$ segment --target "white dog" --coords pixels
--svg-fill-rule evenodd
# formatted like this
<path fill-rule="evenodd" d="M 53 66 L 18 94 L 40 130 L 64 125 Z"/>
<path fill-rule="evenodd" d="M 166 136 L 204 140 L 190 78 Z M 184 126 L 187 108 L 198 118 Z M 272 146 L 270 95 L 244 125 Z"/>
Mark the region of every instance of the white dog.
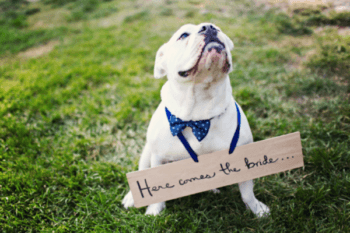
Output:
<path fill-rule="evenodd" d="M 183 136 L 195 153 L 199 155 L 211 153 L 229 148 L 237 127 L 238 107 L 241 115 L 241 123 L 237 147 L 253 142 L 252 134 L 246 117 L 241 109 L 232 96 L 232 90 L 228 73 L 232 71 L 232 59 L 230 51 L 234 46 L 232 41 L 215 25 L 207 23 L 197 25 L 188 24 L 181 27 L 171 38 L 168 42 L 161 46 L 157 53 L 154 70 L 155 79 L 167 75 L 168 80 L 162 88 L 161 93 L 162 101 L 152 117 L 147 133 L 147 141 L 139 162 L 139 170 L 155 167 L 170 162 L 190 158 L 190 154 L 178 137 L 174 137 L 170 129 L 170 125 L 165 108 L 167 108 L 170 114 L 183 121 L 194 121 L 209 120 L 210 124 L 209 130 L 204 138 L 197 136 L 203 131 L 199 131 L 196 136 L 191 128 L 185 126 L 182 132 Z M 238 183 L 243 201 L 250 210 L 259 217 L 269 214 L 269 207 L 257 200 L 253 192 L 253 180 Z M 157 215 L 166 207 L 164 202 L 149 205 L 145 214 Z M 131 191 L 124 198 L 122 202 L 126 209 L 134 205 L 134 200 Z M 216 188 L 213 192 L 220 192 Z"/>

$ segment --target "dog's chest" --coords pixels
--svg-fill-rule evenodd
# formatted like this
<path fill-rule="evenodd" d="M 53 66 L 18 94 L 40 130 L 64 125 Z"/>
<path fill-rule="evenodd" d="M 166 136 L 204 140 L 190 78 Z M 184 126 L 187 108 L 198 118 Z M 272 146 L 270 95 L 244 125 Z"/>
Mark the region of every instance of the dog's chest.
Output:
<path fill-rule="evenodd" d="M 193 133 L 190 127 L 185 128 L 182 133 L 190 145 L 197 155 L 205 154 L 221 150 L 228 149 L 237 126 L 237 119 L 232 107 L 229 107 L 223 114 L 210 120 L 210 127 L 208 133 L 204 139 L 199 142 Z M 151 124 L 148 134 L 148 139 L 152 146 L 152 154 L 162 157 L 163 162 L 175 161 L 191 157 L 177 136 L 172 136 L 169 123 L 162 111 L 161 107 L 156 111 L 160 110 L 161 111 L 155 114 L 160 114 L 157 124 Z M 152 127 L 154 131 L 152 134 Z"/>

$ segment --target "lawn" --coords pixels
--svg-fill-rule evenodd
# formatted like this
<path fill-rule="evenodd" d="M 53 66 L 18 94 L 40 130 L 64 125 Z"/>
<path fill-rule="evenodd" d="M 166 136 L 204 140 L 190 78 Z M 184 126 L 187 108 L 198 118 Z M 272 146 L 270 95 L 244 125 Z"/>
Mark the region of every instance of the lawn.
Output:
<path fill-rule="evenodd" d="M 302 10 L 285 13 L 276 8 L 268 9 L 249 0 L 207 2 L 203 0 L 179 1 L 149 1 L 45 0 L 26 4 L 20 0 L 5 1 L 0 0 L 0 167 L 0 232 L 350 232 L 350 52 L 350 13 L 324 12 L 324 8 L 306 11 Z M 158 216 L 144 216 L 145 208 L 125 210 L 120 202 L 129 189 L 125 173 L 137 170 L 139 156 L 144 145 L 148 123 L 160 100 L 160 90 L 166 79 L 157 80 L 152 77 L 156 51 L 184 23 L 213 22 L 234 41 L 235 48 L 232 52 L 233 70 L 230 74 L 234 97 L 246 113 L 255 139 L 257 141 L 297 131 L 301 133 L 305 167 L 255 180 L 255 193 L 257 198 L 269 206 L 272 214 L 267 218 L 258 219 L 243 205 L 237 185 L 221 188 L 221 194 L 206 192 L 167 202 L 167 208 Z"/>

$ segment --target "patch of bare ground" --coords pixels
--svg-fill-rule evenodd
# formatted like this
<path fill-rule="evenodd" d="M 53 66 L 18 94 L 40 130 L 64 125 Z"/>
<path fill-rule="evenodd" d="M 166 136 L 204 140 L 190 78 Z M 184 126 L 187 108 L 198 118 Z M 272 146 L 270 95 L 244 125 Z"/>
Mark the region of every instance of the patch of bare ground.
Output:
<path fill-rule="evenodd" d="M 332 79 L 337 85 L 342 86 L 348 86 L 349 84 L 348 80 L 346 78 L 340 77 L 336 75 L 337 76 L 332 77 Z"/>
<path fill-rule="evenodd" d="M 324 14 L 328 14 L 333 11 L 338 13 L 343 12 L 350 11 L 350 4 L 349 0 L 311 0 L 313 1 L 307 0 L 256 0 L 257 5 L 264 5 L 264 8 L 267 10 L 271 8 L 275 8 L 280 9 L 291 16 L 296 12 L 300 12 L 306 10 L 319 10 Z M 338 34 L 344 36 L 350 36 L 350 27 L 339 27 L 333 26 L 338 29 Z M 329 27 L 327 26 L 323 27 L 318 27 L 315 31 L 320 33 L 323 29 Z"/>
<path fill-rule="evenodd" d="M 292 12 L 296 12 L 301 11 L 305 9 L 310 9 L 317 10 L 315 9 L 322 10 L 326 10 L 331 8 L 332 6 L 332 0 L 311 0 L 313 1 L 305 0 L 288 0 L 289 6 L 289 10 Z"/>
<path fill-rule="evenodd" d="M 326 25 L 328 26 L 323 26 L 315 28 L 314 31 L 316 34 L 325 36 L 326 35 L 330 33 L 328 32 L 334 30 L 337 31 L 338 35 L 343 36 L 345 37 L 350 36 L 350 27 L 346 27 L 332 26 Z"/>
<path fill-rule="evenodd" d="M 256 4 L 259 6 L 263 6 L 264 8 L 264 10 L 268 10 L 272 8 L 277 8 L 282 10 L 282 11 L 287 13 L 289 5 L 288 4 L 288 0 L 256 0 Z"/>
<path fill-rule="evenodd" d="M 302 11 L 306 9 L 320 10 L 324 12 L 328 12 L 332 10 L 336 11 L 337 12 L 350 11 L 350 4 L 348 0 L 311 0 L 313 1 L 307 0 L 256 0 L 257 5 L 264 5 L 266 10 L 267 9 L 274 8 L 278 8 L 287 13 L 292 14 L 294 13 L 292 12 L 298 12 Z"/>
<path fill-rule="evenodd" d="M 300 70 L 304 68 L 303 63 L 307 61 L 310 57 L 316 54 L 316 50 L 313 46 L 315 42 L 314 36 L 294 37 L 286 36 L 283 40 L 279 41 L 273 41 L 269 42 L 269 45 L 276 48 L 284 48 L 288 47 L 299 48 L 309 48 L 309 51 L 305 53 L 305 54 L 301 56 L 295 53 L 291 53 L 291 60 L 287 63 L 287 67 L 285 67 L 289 70 L 296 70 L 294 69 Z"/>
<path fill-rule="evenodd" d="M 34 58 L 39 57 L 45 54 L 47 54 L 54 49 L 55 46 L 59 44 L 59 41 L 51 41 L 46 44 L 38 47 L 31 48 L 23 52 L 21 52 L 17 55 L 20 57 L 27 58 Z"/>
<path fill-rule="evenodd" d="M 338 34 L 342 36 L 350 36 L 350 27 L 346 27 L 342 28 L 338 28 Z"/>
<path fill-rule="evenodd" d="M 287 67 L 285 67 L 289 70 L 300 70 L 305 69 L 304 64 L 306 62 L 313 56 L 317 53 L 316 49 L 310 49 L 305 55 L 301 56 L 298 55 L 294 53 L 291 56 L 291 60 L 287 63 Z"/>
<path fill-rule="evenodd" d="M 314 38 L 311 36 L 297 37 L 293 37 L 287 36 L 289 37 L 285 37 L 283 40 L 279 41 L 272 41 L 268 43 L 271 46 L 279 48 L 283 48 L 287 46 L 298 47 L 309 47 L 313 45 L 314 43 Z"/>

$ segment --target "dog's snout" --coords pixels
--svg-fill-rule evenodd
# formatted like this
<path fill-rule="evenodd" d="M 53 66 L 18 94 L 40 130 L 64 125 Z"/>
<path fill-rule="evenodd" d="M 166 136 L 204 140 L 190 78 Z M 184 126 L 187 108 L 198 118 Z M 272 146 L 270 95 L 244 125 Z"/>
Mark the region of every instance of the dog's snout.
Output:
<path fill-rule="evenodd" d="M 202 26 L 202 27 L 198 33 L 200 34 L 204 34 L 212 36 L 217 36 L 217 29 L 215 28 L 211 25 L 206 25 Z"/>
<path fill-rule="evenodd" d="M 205 47 L 203 48 L 203 52 L 206 47 L 207 44 L 214 42 L 215 42 L 219 45 L 215 45 L 215 48 L 219 54 L 222 50 L 223 49 L 225 49 L 225 45 L 220 40 L 218 37 L 218 29 L 217 29 L 211 24 L 207 24 L 202 26 L 198 33 L 201 35 L 205 35 L 204 36 Z M 209 50 L 211 50 L 210 47 Z"/>

